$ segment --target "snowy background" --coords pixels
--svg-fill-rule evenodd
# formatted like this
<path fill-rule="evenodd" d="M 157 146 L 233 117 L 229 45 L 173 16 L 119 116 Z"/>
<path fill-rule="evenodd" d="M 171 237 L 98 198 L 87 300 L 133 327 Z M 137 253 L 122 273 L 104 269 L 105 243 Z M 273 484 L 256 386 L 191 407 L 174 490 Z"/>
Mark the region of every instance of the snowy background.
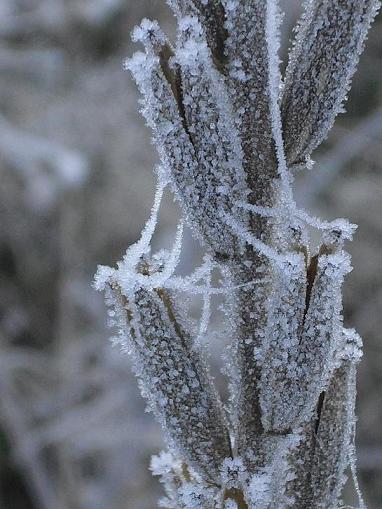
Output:
<path fill-rule="evenodd" d="M 122 71 L 122 61 L 135 50 L 130 41 L 130 30 L 142 17 L 157 18 L 167 33 L 174 34 L 173 20 L 163 0 L 0 0 L 0 509 L 154 509 L 160 487 L 148 470 L 150 456 L 162 448 L 162 436 L 151 415 L 146 414 L 127 360 L 109 345 L 104 302 L 90 286 L 97 264 L 113 265 L 129 244 L 135 241 L 150 211 L 154 186 L 152 170 L 157 158 L 148 131 L 138 112 L 137 93 L 129 74 Z M 358 423 L 358 447 L 360 480 L 370 509 L 382 508 L 382 333 L 382 274 L 381 267 L 382 235 L 382 22 L 381 15 L 372 30 L 347 105 L 347 115 L 339 118 L 327 144 L 316 155 L 317 164 L 311 172 L 296 179 L 297 201 L 326 219 L 343 216 L 360 225 L 351 249 L 354 269 L 345 286 L 345 319 L 348 326 L 356 327 L 364 339 L 365 353 L 359 372 Z M 162 210 L 158 243 L 166 242 L 176 223 L 179 212 L 168 196 Z M 290 29 L 299 11 L 300 1 L 284 0 L 287 9 L 284 39 L 287 48 Z M 189 238 L 183 252 L 183 270 L 190 270 L 201 253 Z"/>

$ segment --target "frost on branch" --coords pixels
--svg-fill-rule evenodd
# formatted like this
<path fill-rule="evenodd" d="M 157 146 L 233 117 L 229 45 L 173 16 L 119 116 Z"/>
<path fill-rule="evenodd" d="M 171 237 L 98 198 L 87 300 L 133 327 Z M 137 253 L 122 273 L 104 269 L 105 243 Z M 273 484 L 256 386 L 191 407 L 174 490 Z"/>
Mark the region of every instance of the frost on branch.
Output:
<path fill-rule="evenodd" d="M 249 190 L 247 204 L 272 207 L 280 196 L 280 185 L 284 178 L 283 149 L 279 129 L 278 90 L 280 75 L 278 61 L 278 32 L 280 21 L 277 5 L 274 1 L 247 2 L 243 0 L 223 1 L 226 14 L 226 27 L 228 35 L 226 43 L 227 67 L 227 81 L 231 100 L 233 105 L 243 153 L 243 165 Z M 262 428 L 258 397 L 258 382 L 261 374 L 258 360 L 254 354 L 261 347 L 264 336 L 268 262 L 267 255 L 245 240 L 246 245 L 239 263 L 227 266 L 233 285 L 244 287 L 235 293 L 233 306 L 235 310 L 232 320 L 237 340 L 234 350 L 237 378 L 234 387 L 239 387 L 234 417 L 238 452 L 249 459 L 260 445 Z M 262 241 L 272 241 L 272 220 L 255 212 L 250 214 L 249 231 Z M 240 229 L 248 231 L 245 223 L 240 220 L 240 228 L 236 228 L 238 221 L 232 221 L 229 228 L 243 239 Z M 263 280 L 263 284 L 257 285 L 255 292 L 249 283 L 254 279 Z M 258 458 L 261 453 L 256 451 Z"/>
<path fill-rule="evenodd" d="M 142 392 L 165 432 L 170 450 L 152 460 L 153 473 L 160 476 L 167 494 L 160 503 L 164 508 L 243 509 L 338 509 L 348 465 L 354 473 L 353 441 L 354 435 L 355 368 L 360 356 L 360 340 L 354 331 L 344 329 L 342 313 L 342 283 L 351 269 L 350 257 L 343 248 L 356 228 L 345 220 L 322 221 L 297 208 L 292 195 L 292 166 L 306 163 L 315 147 L 325 138 L 344 99 L 368 30 L 379 4 L 376 0 L 307 0 L 283 83 L 278 65 L 279 30 L 282 19 L 277 0 L 167 0 L 177 19 L 176 42 L 172 45 L 156 23 L 145 19 L 132 36 L 145 47 L 126 63 L 140 89 L 143 114 L 151 128 L 161 161 L 153 211 L 139 241 L 130 247 L 117 269 L 100 268 L 96 287 L 106 290 L 111 315 L 121 331 L 117 341 L 132 357 Z M 184 219 L 206 251 L 203 264 L 188 276 L 180 277 L 175 272 L 180 257 L 183 223 L 179 225 L 172 250 L 151 254 L 151 243 L 165 186 L 169 187 L 180 205 Z M 230 342 L 224 358 L 230 391 L 227 416 L 210 376 L 202 345 L 209 332 L 213 296 L 223 297 L 224 327 Z M 181 301 L 179 294 L 198 295 L 204 300 L 197 327 L 189 323 L 189 301 Z M 315 229 L 322 239 L 317 253 L 310 255 L 309 229 Z"/>

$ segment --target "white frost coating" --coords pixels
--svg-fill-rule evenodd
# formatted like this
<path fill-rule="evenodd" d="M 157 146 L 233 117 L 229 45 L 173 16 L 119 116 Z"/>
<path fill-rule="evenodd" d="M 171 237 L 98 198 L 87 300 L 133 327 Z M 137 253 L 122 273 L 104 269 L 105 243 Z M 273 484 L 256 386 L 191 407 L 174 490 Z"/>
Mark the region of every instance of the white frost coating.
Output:
<path fill-rule="evenodd" d="M 350 82 L 358 63 L 370 25 L 381 6 L 379 0 L 323 0 L 319 2 L 312 0 L 306 0 L 303 14 L 299 23 L 295 42 L 288 62 L 282 100 L 283 126 L 287 138 L 286 149 L 287 159 L 290 164 L 303 163 L 311 153 L 327 136 L 334 123 L 337 114 L 343 112 L 343 105 L 350 87 Z M 325 54 L 325 65 L 322 65 L 322 54 Z"/>
<path fill-rule="evenodd" d="M 224 509 L 238 509 L 238 505 L 237 504 L 234 500 L 230 499 L 229 499 L 225 501 L 224 505 Z"/>
<path fill-rule="evenodd" d="M 247 289 L 258 286 L 272 281 L 264 277 L 260 279 L 256 278 L 239 285 L 233 285 L 228 281 L 226 281 L 226 276 L 224 276 L 224 286 L 218 287 L 214 287 L 207 283 L 211 276 L 211 271 L 215 268 L 221 270 L 223 269 L 219 264 L 215 263 L 207 256 L 207 264 L 204 263 L 199 267 L 189 276 L 172 276 L 163 283 L 163 288 L 176 293 L 185 293 L 189 295 L 195 295 L 202 296 L 204 303 L 204 317 L 210 314 L 209 310 L 213 296 L 223 296 L 228 297 L 238 290 Z M 208 328 L 208 320 L 203 319 L 203 314 L 199 323 L 198 336 L 203 339 L 200 331 Z M 226 311 L 222 305 L 222 312 L 227 315 Z"/>
<path fill-rule="evenodd" d="M 222 482 L 226 489 L 239 488 L 247 482 L 248 478 L 248 473 L 241 458 L 237 457 L 235 458 L 229 458 L 225 459 L 222 465 L 221 472 L 221 476 Z"/>
<path fill-rule="evenodd" d="M 115 269 L 113 269 L 107 266 L 103 266 L 99 265 L 97 268 L 97 271 L 95 275 L 94 280 L 93 286 L 97 291 L 101 291 L 105 290 L 106 284 L 110 281 L 112 277 L 115 272 Z"/>
<path fill-rule="evenodd" d="M 256 474 L 251 477 L 248 487 L 246 491 L 246 497 L 249 503 L 257 509 L 267 509 L 270 505 L 272 501 L 271 482 L 271 477 L 270 473 L 266 472 L 261 472 L 263 473 Z"/>
<path fill-rule="evenodd" d="M 174 273 L 179 262 L 181 250 L 183 231 L 183 222 L 179 223 L 176 234 L 173 247 L 170 252 L 164 252 L 153 256 L 153 262 L 161 269 L 145 275 L 139 267 L 151 251 L 151 240 L 157 224 L 160 204 L 163 196 L 165 184 L 158 185 L 153 206 L 150 217 L 143 230 L 140 238 L 136 243 L 129 247 L 121 262 L 118 263 L 118 269 L 111 269 L 107 267 L 99 267 L 95 279 L 95 287 L 98 291 L 104 289 L 106 284 L 110 282 L 117 284 L 126 296 L 132 289 L 139 288 L 153 289 L 164 287 L 166 283 Z"/>
<path fill-rule="evenodd" d="M 154 202 L 151 212 L 150 217 L 141 233 L 140 239 L 128 249 L 122 263 L 126 268 L 131 267 L 133 270 L 142 257 L 150 252 L 150 244 L 157 225 L 159 210 L 162 200 L 166 184 L 159 182 L 155 195 Z"/>
<path fill-rule="evenodd" d="M 299 424 L 301 412 L 298 397 L 298 387 L 301 377 L 297 361 L 298 357 L 301 332 L 306 302 L 306 271 L 305 258 L 302 253 L 287 253 L 284 257 L 283 264 L 272 264 L 273 279 L 267 312 L 267 323 L 262 355 L 263 365 L 259 387 L 260 393 L 260 403 L 262 411 L 262 422 L 265 430 L 277 432 L 288 430 Z"/>
<path fill-rule="evenodd" d="M 153 474 L 154 475 L 159 477 L 161 482 L 164 486 L 167 497 L 159 500 L 158 506 L 168 509 L 179 509 L 179 499 L 177 491 L 182 480 L 183 474 L 182 463 L 179 459 L 175 458 L 173 454 L 169 452 L 162 451 L 159 455 L 153 456 L 150 463 L 150 468 Z"/>
<path fill-rule="evenodd" d="M 135 42 L 140 42 L 144 45 L 146 49 L 153 49 L 153 37 L 158 45 L 163 45 L 167 43 L 167 38 L 161 30 L 157 21 L 149 20 L 146 18 L 141 21 L 141 23 L 139 26 L 135 26 L 132 32 L 132 40 Z"/>
<path fill-rule="evenodd" d="M 206 270 L 205 281 L 205 285 L 203 289 L 203 300 L 202 315 L 200 321 L 198 335 L 196 341 L 198 344 L 205 338 L 208 328 L 211 315 L 211 280 L 212 262 L 211 257 L 207 255 L 203 264 Z"/>
<path fill-rule="evenodd" d="M 166 251 L 159 259 L 163 258 L 163 269 L 159 272 L 149 277 L 152 282 L 152 287 L 156 288 L 164 287 L 167 280 L 169 280 L 174 273 L 178 265 L 181 253 L 183 233 L 183 222 L 181 221 L 178 225 L 174 242 L 172 249 L 167 255 Z"/>
<path fill-rule="evenodd" d="M 357 228 L 357 225 L 351 223 L 346 219 L 342 218 L 338 218 L 332 221 L 325 221 L 311 215 L 304 210 L 298 208 L 293 204 L 288 204 L 289 208 L 289 213 L 291 217 L 295 217 L 299 219 L 304 223 L 318 230 L 331 232 L 329 231 L 337 230 L 341 233 L 343 240 L 352 240 L 354 234 Z M 250 204 L 246 202 L 236 202 L 235 206 L 254 213 L 265 218 L 272 218 L 283 219 L 285 216 L 285 209 L 277 206 L 271 207 L 267 207 Z"/>
<path fill-rule="evenodd" d="M 356 426 L 354 421 L 353 426 L 352 435 L 350 443 L 349 456 L 349 464 L 351 472 L 353 482 L 354 486 L 358 499 L 359 504 L 358 509 L 367 509 L 361 490 L 358 479 L 357 471 L 356 458 L 355 433 Z M 351 386 L 350 390 L 354 390 Z"/>
<path fill-rule="evenodd" d="M 284 144 L 282 136 L 281 114 L 279 104 L 280 78 L 281 80 L 279 65 L 280 62 L 278 54 L 280 43 L 280 34 L 281 14 L 277 0 L 268 0 L 266 7 L 266 28 L 269 59 L 269 89 L 270 111 L 273 137 L 274 137 L 278 162 L 278 170 L 280 174 L 282 184 L 281 191 L 281 203 L 286 205 L 289 208 L 294 205 L 291 186 L 291 176 L 288 170 L 284 152 Z"/>
<path fill-rule="evenodd" d="M 249 509 L 300 509 L 310 507 L 338 509 L 347 465 L 354 471 L 354 427 L 355 369 L 363 350 L 357 332 L 343 328 L 341 287 L 345 276 L 351 269 L 349 256 L 344 250 L 344 242 L 351 239 L 356 227 L 345 220 L 323 221 L 296 207 L 291 188 L 291 168 L 305 163 L 314 147 L 322 140 L 336 115 L 378 2 L 374 0 L 308 0 L 284 83 L 281 87 L 278 51 L 281 19 L 277 0 L 167 0 L 177 16 L 178 30 L 174 48 L 155 21 L 144 20 L 133 32 L 133 39 L 142 43 L 145 50 L 126 62 L 142 94 L 142 112 L 152 130 L 161 161 L 153 209 L 139 240 L 129 248 L 116 269 L 99 266 L 94 287 L 105 290 L 110 324 L 120 328 L 113 342 L 130 354 L 142 393 L 164 430 L 170 451 L 152 459 L 152 472 L 161 477 L 166 493 L 159 506 L 171 509 L 237 509 L 246 503 Z M 182 247 L 183 221 L 178 225 L 172 248 L 152 254 L 151 246 L 163 193 L 167 185 L 179 201 L 184 219 L 207 252 L 202 265 L 183 278 L 176 274 Z M 210 321 L 213 296 L 223 296 L 224 334 L 231 339 L 224 358 L 230 393 L 229 421 L 208 369 L 203 346 L 211 333 Z M 203 301 L 199 324 L 189 318 L 191 295 L 199 295 Z M 310 256 L 308 226 L 320 231 L 321 244 L 317 253 Z"/>
<path fill-rule="evenodd" d="M 181 471 L 181 463 L 179 459 L 175 459 L 173 455 L 169 452 L 162 451 L 159 455 L 152 456 L 150 464 L 150 468 L 154 475 L 161 476 L 166 475 L 170 473 L 179 472 Z"/>
<path fill-rule="evenodd" d="M 257 238 L 241 224 L 237 221 L 230 215 L 226 213 L 222 212 L 221 215 L 224 219 L 226 223 L 232 230 L 237 236 L 240 239 L 245 243 L 247 243 L 255 248 L 257 251 L 271 260 L 282 263 L 282 257 L 272 248 Z"/>
<path fill-rule="evenodd" d="M 180 499 L 181 502 L 185 508 L 196 509 L 214 509 L 219 506 L 217 504 L 219 496 L 219 491 L 213 487 L 209 487 L 194 483 L 189 483 L 185 482 L 179 489 Z"/>
<path fill-rule="evenodd" d="M 363 354 L 362 349 L 362 340 L 359 334 L 353 329 L 347 329 L 343 328 L 341 332 L 342 332 L 342 337 L 340 340 L 338 345 L 337 358 L 340 366 L 343 361 L 349 361 L 356 364 L 361 360 Z"/>

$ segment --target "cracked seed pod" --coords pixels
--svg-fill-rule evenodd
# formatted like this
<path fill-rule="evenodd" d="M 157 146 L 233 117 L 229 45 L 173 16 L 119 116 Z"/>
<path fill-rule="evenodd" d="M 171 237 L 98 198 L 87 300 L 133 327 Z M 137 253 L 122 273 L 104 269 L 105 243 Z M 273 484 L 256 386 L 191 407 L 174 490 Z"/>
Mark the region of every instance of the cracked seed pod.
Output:
<path fill-rule="evenodd" d="M 336 116 L 340 112 L 350 86 L 350 81 L 356 69 L 370 25 L 380 6 L 379 0 L 306 0 L 304 13 L 299 24 L 295 44 L 289 58 L 282 97 L 282 114 L 286 156 L 288 165 L 305 164 L 312 152 L 327 136 L 333 125 Z"/>
<path fill-rule="evenodd" d="M 172 51 L 156 24 L 145 21 L 134 34 L 146 45 L 146 54 L 138 53 L 127 63 L 142 93 L 143 113 L 152 129 L 163 162 L 169 173 L 169 177 L 188 222 L 199 235 L 200 239 L 217 255 L 233 257 L 238 249 L 234 235 L 228 235 L 226 226 L 219 216 L 218 210 L 231 210 L 236 200 L 246 200 L 247 190 L 241 160 L 241 150 L 231 118 L 224 84 L 212 61 L 209 49 L 202 35 L 201 27 L 196 18 L 187 17 L 180 24 L 179 44 L 172 62 L 164 59 L 164 54 L 170 55 Z"/>
<path fill-rule="evenodd" d="M 349 463 L 349 451 L 355 420 L 354 412 L 355 400 L 356 368 L 354 363 L 350 361 L 344 361 L 341 367 L 335 370 L 328 388 L 325 394 L 317 431 L 315 453 L 311 473 L 313 492 L 312 506 L 318 509 L 326 509 L 330 507 L 338 507 L 343 487 L 346 481 L 345 471 Z"/>
<path fill-rule="evenodd" d="M 109 302 L 114 307 L 124 344 L 128 343 L 142 392 L 164 430 L 171 445 L 203 478 L 212 483 L 219 484 L 220 473 L 219 469 L 224 459 L 231 456 L 231 449 L 229 435 L 223 409 L 205 364 L 198 350 L 193 344 L 189 333 L 175 306 L 171 295 L 166 291 L 156 288 L 133 287 L 127 291 L 120 286 L 119 280 L 123 281 L 124 276 L 114 273 L 106 284 Z"/>
<path fill-rule="evenodd" d="M 299 346 L 296 359 L 297 369 L 297 383 L 295 387 L 294 403 L 298 407 L 301 414 L 301 422 L 310 419 L 320 394 L 324 390 L 328 383 L 336 363 L 336 355 L 338 350 L 342 345 L 342 286 L 345 275 L 351 271 L 350 256 L 341 249 L 332 253 L 322 254 L 318 257 L 317 270 L 310 293 Z"/>

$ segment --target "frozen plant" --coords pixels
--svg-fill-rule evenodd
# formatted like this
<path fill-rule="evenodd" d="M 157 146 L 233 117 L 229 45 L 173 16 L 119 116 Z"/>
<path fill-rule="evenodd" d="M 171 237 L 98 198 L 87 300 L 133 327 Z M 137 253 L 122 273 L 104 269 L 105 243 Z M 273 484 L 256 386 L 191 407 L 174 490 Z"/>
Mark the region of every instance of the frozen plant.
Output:
<path fill-rule="evenodd" d="M 281 16 L 277 0 L 167 0 L 177 19 L 176 45 L 172 45 L 156 23 L 145 19 L 132 35 L 145 46 L 126 63 L 142 94 L 142 111 L 153 133 L 162 164 L 157 171 L 158 185 L 152 214 L 138 242 L 130 247 L 116 269 L 100 267 L 96 277 L 96 288 L 105 290 L 112 323 L 120 328 L 117 342 L 131 355 L 142 392 L 166 434 L 169 451 L 152 460 L 152 471 L 161 477 L 167 495 L 160 506 L 170 508 L 336 509 L 342 505 L 342 491 L 349 468 L 354 474 L 355 370 L 361 355 L 361 341 L 356 332 L 343 327 L 341 285 L 352 264 L 343 244 L 352 237 L 355 226 L 342 219 L 326 222 L 313 217 L 297 207 L 292 196 L 293 175 L 297 168 L 312 167 L 311 153 L 326 137 L 346 97 L 370 25 L 380 5 L 378 0 L 306 0 L 284 78 L 280 76 L 278 51 Z M 150 245 L 163 192 L 168 186 L 180 204 L 184 220 L 206 251 L 205 262 L 188 277 L 181 278 L 175 274 L 181 251 L 183 223 L 179 225 L 172 249 L 152 254 Z M 222 295 L 231 343 L 225 357 L 231 395 L 228 405 L 223 406 L 209 372 L 203 341 L 206 337 L 213 295 Z M 178 293 L 201 294 L 204 303 L 198 328 L 191 321 Z M 321 234 L 321 243 L 315 255 L 309 252 L 309 232 L 314 228 Z M 357 485 L 360 507 L 365 506 Z M 211 275 L 220 272 L 220 284 Z"/>

